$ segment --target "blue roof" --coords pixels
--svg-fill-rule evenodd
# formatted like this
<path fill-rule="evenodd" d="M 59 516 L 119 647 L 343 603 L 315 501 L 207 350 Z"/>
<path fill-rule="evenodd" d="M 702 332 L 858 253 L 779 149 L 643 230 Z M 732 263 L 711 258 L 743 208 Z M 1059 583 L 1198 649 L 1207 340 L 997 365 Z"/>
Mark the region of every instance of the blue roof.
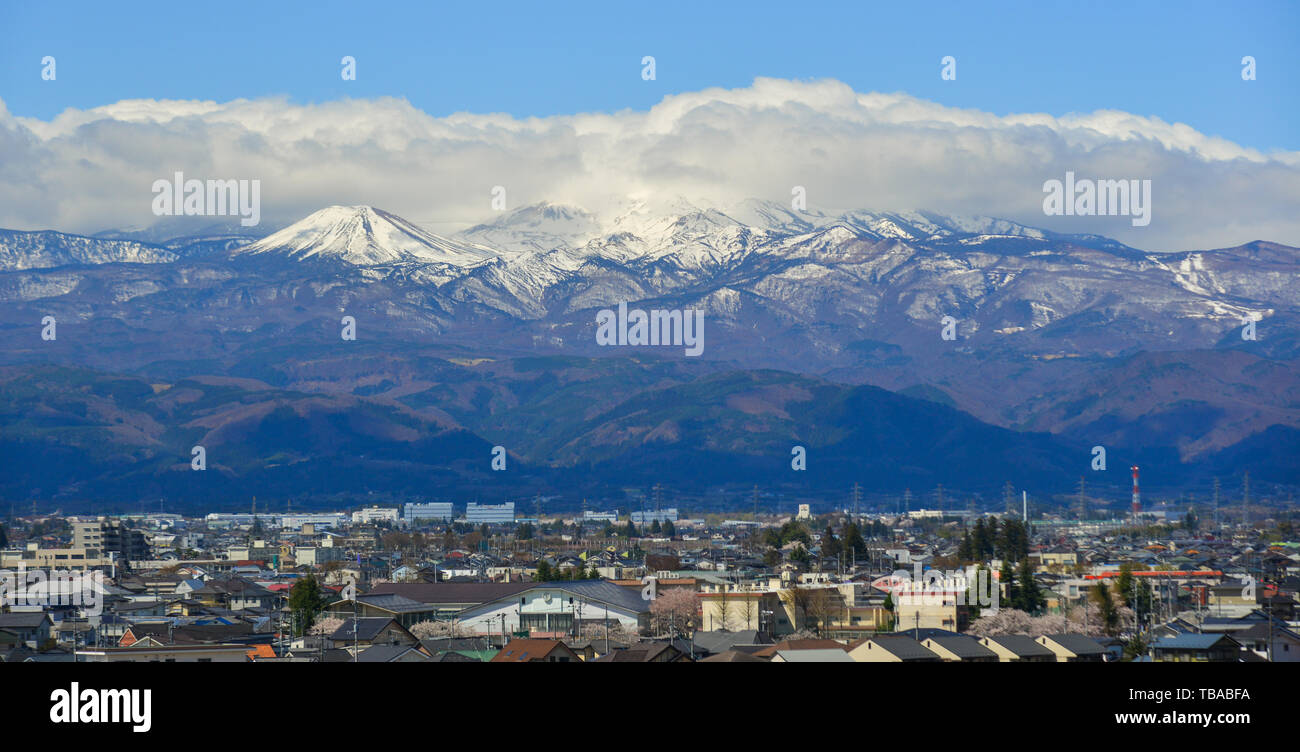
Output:
<path fill-rule="evenodd" d="M 1158 638 L 1152 645 L 1153 648 L 1162 649 L 1207 649 L 1213 647 L 1224 639 L 1231 639 L 1227 634 L 1205 634 L 1185 633 L 1172 636 Z"/>

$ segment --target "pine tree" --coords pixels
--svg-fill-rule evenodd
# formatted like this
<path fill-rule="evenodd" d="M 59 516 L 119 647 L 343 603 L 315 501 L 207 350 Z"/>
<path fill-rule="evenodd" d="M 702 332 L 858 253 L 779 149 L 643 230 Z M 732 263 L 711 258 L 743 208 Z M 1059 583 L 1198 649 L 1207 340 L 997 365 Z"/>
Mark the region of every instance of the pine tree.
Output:
<path fill-rule="evenodd" d="M 1104 631 L 1107 635 L 1113 635 L 1119 626 L 1119 614 L 1111 596 L 1110 590 L 1104 581 L 1100 581 L 1094 588 L 1092 594 L 1092 600 L 1097 604 Z"/>
<path fill-rule="evenodd" d="M 1132 607 L 1134 598 L 1132 568 L 1131 562 L 1123 562 L 1120 566 L 1119 573 L 1115 583 L 1115 590 L 1126 606 Z"/>
<path fill-rule="evenodd" d="M 318 582 L 314 575 L 309 574 L 294 584 L 290 591 L 289 602 L 296 634 L 301 637 L 307 633 L 315 622 L 317 616 L 324 607 L 325 601 Z"/>
<path fill-rule="evenodd" d="M 980 517 L 976 519 L 971 536 L 971 547 L 974 558 L 981 560 L 992 558 L 993 554 L 985 524 L 984 518 Z"/>
<path fill-rule="evenodd" d="M 661 524 L 657 517 L 652 523 L 650 530 L 650 534 L 658 536 L 662 531 Z"/>
<path fill-rule="evenodd" d="M 664 520 L 662 531 L 664 536 L 671 538 L 675 535 L 675 524 L 670 520 Z"/>
<path fill-rule="evenodd" d="M 999 583 L 1003 590 L 1003 596 L 1009 608 L 1020 608 L 1020 598 L 1019 589 L 1016 584 L 1011 562 L 1010 559 L 1003 558 L 999 578 Z"/>
<path fill-rule="evenodd" d="M 1045 605 L 1045 600 L 1034 578 L 1033 568 L 1030 560 L 1027 556 L 1020 561 L 1018 584 L 1018 595 L 1020 603 L 1017 607 L 1028 613 L 1034 614 L 1040 611 Z"/>
<path fill-rule="evenodd" d="M 834 535 L 831 526 L 828 524 L 822 538 L 821 550 L 823 559 L 838 559 L 843 548 L 841 543 Z"/>
<path fill-rule="evenodd" d="M 965 532 L 958 547 L 957 554 L 958 559 L 964 562 L 968 561 L 972 561 L 976 558 L 973 554 L 972 538 L 969 532 Z"/>
<path fill-rule="evenodd" d="M 629 539 L 637 537 L 637 531 L 635 526 L 631 520 L 629 519 L 623 531 L 623 535 Z"/>

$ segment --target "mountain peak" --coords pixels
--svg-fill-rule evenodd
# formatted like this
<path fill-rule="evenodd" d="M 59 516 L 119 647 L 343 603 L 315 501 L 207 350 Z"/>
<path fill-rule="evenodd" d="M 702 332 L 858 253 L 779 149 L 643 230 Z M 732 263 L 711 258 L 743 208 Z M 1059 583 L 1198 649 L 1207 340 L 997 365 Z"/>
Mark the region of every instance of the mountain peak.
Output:
<path fill-rule="evenodd" d="M 330 258 L 361 267 L 406 262 L 450 264 L 456 266 L 473 266 L 495 257 L 496 253 L 485 247 L 453 241 L 428 232 L 404 219 L 381 209 L 366 205 L 352 206 L 334 205 L 317 211 L 297 222 L 256 242 L 236 250 L 235 255 L 279 254 L 294 260 Z"/>

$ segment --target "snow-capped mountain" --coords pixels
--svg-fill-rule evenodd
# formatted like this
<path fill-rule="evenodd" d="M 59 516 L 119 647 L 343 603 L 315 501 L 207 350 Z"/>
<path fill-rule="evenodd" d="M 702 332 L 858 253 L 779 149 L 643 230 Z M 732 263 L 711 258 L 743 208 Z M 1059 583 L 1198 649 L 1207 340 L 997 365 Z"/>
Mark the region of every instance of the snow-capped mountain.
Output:
<path fill-rule="evenodd" d="M 454 241 L 430 233 L 402 218 L 369 206 L 331 206 L 314 213 L 300 221 L 232 252 L 234 256 L 280 255 L 292 260 L 325 259 L 340 261 L 355 266 L 373 266 L 411 262 L 469 267 L 495 257 L 500 254 L 484 246 Z"/>
<path fill-rule="evenodd" d="M 0 270 L 24 270 L 67 266 L 118 263 L 162 264 L 177 261 L 177 254 L 160 246 L 129 240 L 95 238 L 50 231 L 27 232 L 0 230 Z"/>
<path fill-rule="evenodd" d="M 1060 235 L 998 218 L 949 216 L 928 212 L 801 212 L 773 202 L 751 200 L 720 208 L 678 199 L 655 205 L 632 200 L 605 215 L 555 203 L 522 207 L 448 239 L 371 206 L 329 207 L 250 244 L 229 235 L 179 238 L 175 247 L 53 233 L 0 232 L 0 328 L 18 331 L 53 314 L 60 324 L 59 339 L 34 352 L 28 344 L 0 352 L 0 365 L 50 357 L 117 372 L 163 363 L 235 363 L 230 373 L 306 389 L 333 389 L 303 362 L 290 373 L 270 371 L 275 358 L 245 359 L 249 348 L 326 348 L 304 358 L 333 358 L 340 313 L 356 316 L 360 339 L 394 349 L 432 343 L 484 354 L 538 352 L 609 356 L 594 340 L 594 312 L 623 302 L 644 308 L 704 310 L 708 335 L 704 358 L 718 368 L 778 369 L 895 389 L 917 388 L 997 425 L 1085 432 L 1091 442 L 1123 439 L 1146 416 L 1190 428 L 1181 453 L 1205 453 L 1231 445 L 1276 423 L 1300 425 L 1292 365 L 1300 360 L 1300 249 L 1262 241 L 1227 249 L 1152 254 L 1095 235 Z M 361 388 L 421 382 L 421 372 L 394 358 L 392 365 L 339 365 L 371 378 Z M 948 315 L 956 322 L 954 340 L 939 336 Z M 635 356 L 670 356 L 669 351 L 642 347 Z M 112 333 L 114 347 L 100 347 L 99 332 Z M 1254 340 L 1242 335 L 1247 321 L 1255 322 Z"/>

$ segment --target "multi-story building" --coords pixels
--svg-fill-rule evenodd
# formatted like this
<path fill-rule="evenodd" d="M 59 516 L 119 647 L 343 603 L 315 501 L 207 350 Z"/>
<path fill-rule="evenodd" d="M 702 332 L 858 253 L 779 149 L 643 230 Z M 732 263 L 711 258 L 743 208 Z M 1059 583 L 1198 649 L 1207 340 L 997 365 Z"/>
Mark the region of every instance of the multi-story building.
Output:
<path fill-rule="evenodd" d="M 451 502 L 431 502 L 427 503 L 408 503 L 404 504 L 402 521 L 406 524 L 414 524 L 421 520 L 430 520 L 445 521 L 453 518 L 453 506 Z"/>
<path fill-rule="evenodd" d="M 142 532 L 126 526 L 119 520 L 112 520 L 102 517 L 92 521 L 77 521 L 72 524 L 73 536 L 72 548 L 94 550 L 102 553 L 109 552 L 116 552 L 122 561 L 143 561 L 150 558 L 150 548 L 147 540 Z"/>
<path fill-rule="evenodd" d="M 678 511 L 675 507 L 661 510 L 638 512 L 632 512 L 631 516 L 631 520 L 635 525 L 647 524 L 651 524 L 656 521 L 662 523 L 668 521 L 676 522 L 678 519 Z"/>
<path fill-rule="evenodd" d="M 511 523 L 515 522 L 515 502 L 508 502 L 498 505 L 482 505 L 471 502 L 467 505 L 466 518 L 467 522 L 474 524 L 486 523 L 490 524 Z"/>
<path fill-rule="evenodd" d="M 354 524 L 370 524 L 376 522 L 391 522 L 396 523 L 399 519 L 399 512 L 398 508 L 372 506 L 352 513 L 351 519 Z"/>

